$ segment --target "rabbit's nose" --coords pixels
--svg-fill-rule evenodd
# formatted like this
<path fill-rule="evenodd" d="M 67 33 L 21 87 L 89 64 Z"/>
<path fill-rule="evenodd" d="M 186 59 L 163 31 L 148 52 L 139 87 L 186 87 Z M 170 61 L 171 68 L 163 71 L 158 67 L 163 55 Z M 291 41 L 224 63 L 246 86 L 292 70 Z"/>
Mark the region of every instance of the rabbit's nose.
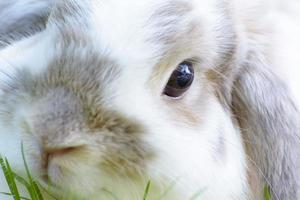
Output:
<path fill-rule="evenodd" d="M 75 146 L 67 147 L 51 147 L 47 146 L 43 148 L 42 161 L 41 166 L 44 173 L 42 178 L 46 181 L 48 181 L 48 174 L 51 167 L 51 162 L 53 162 L 53 160 L 64 160 L 68 157 L 73 153 L 77 151 L 80 147 Z"/>
<path fill-rule="evenodd" d="M 77 147 L 73 146 L 75 147 L 44 147 L 43 152 L 43 160 L 47 161 L 46 162 L 45 164 L 46 166 L 44 167 L 47 167 L 49 160 L 55 157 L 63 157 L 76 151 L 79 147 Z"/>
<path fill-rule="evenodd" d="M 78 148 L 76 147 L 66 147 L 52 148 L 47 147 L 43 149 L 45 150 L 44 151 L 46 155 L 47 153 L 48 157 L 51 156 L 62 156 L 72 152 L 76 150 Z"/>

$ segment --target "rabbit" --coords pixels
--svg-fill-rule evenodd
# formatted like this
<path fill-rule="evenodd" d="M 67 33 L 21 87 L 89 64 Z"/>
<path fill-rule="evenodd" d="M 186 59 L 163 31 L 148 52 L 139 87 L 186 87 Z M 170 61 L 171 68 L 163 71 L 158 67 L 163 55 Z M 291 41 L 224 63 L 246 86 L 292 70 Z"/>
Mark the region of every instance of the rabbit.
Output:
<path fill-rule="evenodd" d="M 16 0 L 12 1 L 2 0 L 0 2 L 0 25 L 1 23 L 0 32 L 0 49 L 14 42 L 23 38 L 28 37 L 44 29 L 47 22 L 48 16 L 50 13 L 50 9 L 53 4 L 53 0 L 42 1 L 34 0 Z"/>
<path fill-rule="evenodd" d="M 13 168 L 18 174 L 25 175 L 21 148 L 23 147 L 25 158 L 34 177 L 44 185 L 62 197 L 70 193 L 76 197 L 95 200 L 116 198 L 127 200 L 143 199 L 147 182 L 149 186 L 148 199 L 183 200 L 187 199 L 224 200 L 264 200 L 264 188 L 269 187 L 273 200 L 300 200 L 299 170 L 300 162 L 300 99 L 299 80 L 296 76 L 299 69 L 300 35 L 300 3 L 292 0 L 284 1 L 255 0 L 246 2 L 237 0 L 228 1 L 220 0 L 149 0 L 139 1 L 135 0 L 119 1 L 81 0 L 31 1 L 22 2 L 26 10 L 26 3 L 36 8 L 32 12 L 22 13 L 8 10 L 11 19 L 25 19 L 20 23 L 5 24 L 0 36 L 4 42 L 0 54 L 0 155 L 7 157 Z M 4 178 L 0 177 L 0 190 L 8 191 Z M 19 2 L 1 1 L 13 8 Z M 8 11 L 4 6 L 0 14 Z M 14 32 L 10 27 L 18 27 Z"/>

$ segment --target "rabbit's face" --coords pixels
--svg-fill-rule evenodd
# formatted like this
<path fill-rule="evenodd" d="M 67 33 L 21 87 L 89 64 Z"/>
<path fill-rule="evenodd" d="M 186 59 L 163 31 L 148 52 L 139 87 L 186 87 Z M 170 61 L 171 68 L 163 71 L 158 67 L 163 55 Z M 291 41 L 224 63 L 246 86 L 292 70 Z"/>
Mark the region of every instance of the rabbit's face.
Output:
<path fill-rule="evenodd" d="M 81 17 L 82 21 L 66 17 L 64 25 L 52 19 L 44 32 L 2 51 L 10 77 L 2 77 L 1 121 L 6 121 L 8 126 L 20 136 L 24 145 L 26 158 L 36 175 L 65 190 L 70 190 L 75 193 L 95 195 L 101 191 L 111 191 L 115 194 L 130 199 L 136 199 L 142 196 L 148 179 L 152 182 L 155 192 L 149 193 L 154 197 L 158 197 L 171 186 L 179 199 L 188 198 L 200 191 L 204 199 L 222 199 L 232 197 L 241 199 L 246 187 L 244 153 L 239 133 L 235 127 L 229 112 L 221 101 L 219 80 L 216 75 L 219 67 L 227 67 L 234 63 L 234 54 L 237 47 L 232 26 L 226 12 L 214 6 L 216 2 L 168 1 L 135 1 L 100 3 L 93 3 L 86 17 Z M 82 30 L 77 29 L 83 22 Z M 19 54 L 24 48 L 26 51 Z"/>

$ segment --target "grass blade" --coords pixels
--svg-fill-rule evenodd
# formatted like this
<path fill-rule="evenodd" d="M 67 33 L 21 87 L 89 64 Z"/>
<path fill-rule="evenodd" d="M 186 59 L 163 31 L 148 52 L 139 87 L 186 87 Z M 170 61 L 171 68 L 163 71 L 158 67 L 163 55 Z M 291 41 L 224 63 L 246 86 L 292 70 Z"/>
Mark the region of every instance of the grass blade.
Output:
<path fill-rule="evenodd" d="M 42 200 L 43 198 L 39 188 L 38 183 L 36 183 L 33 179 L 32 185 L 25 180 L 24 178 L 20 176 L 15 173 L 14 174 L 15 179 L 26 187 L 27 191 L 33 190 L 32 189 L 33 187 L 36 191 L 37 192 L 38 198 Z"/>
<path fill-rule="evenodd" d="M 43 200 L 44 199 L 38 186 L 37 182 L 33 180 L 32 185 L 36 193 L 39 200 Z"/>
<path fill-rule="evenodd" d="M 11 189 L 11 191 L 15 199 L 18 200 L 20 199 L 20 195 L 15 181 L 13 174 L 14 174 L 7 159 L 5 157 L 5 162 L 8 172 L 10 180 L 9 186 Z"/>
<path fill-rule="evenodd" d="M 113 200 L 118 200 L 118 197 L 114 194 L 112 194 L 114 193 L 110 191 L 104 188 L 103 187 L 102 191 L 109 195 Z"/>
<path fill-rule="evenodd" d="M 143 196 L 143 200 L 146 200 L 148 196 L 151 184 L 151 183 L 149 180 L 148 182 Z"/>
<path fill-rule="evenodd" d="M 264 191 L 264 199 L 267 200 L 271 200 L 272 198 L 271 199 L 270 188 L 267 186 L 265 186 Z"/>
<path fill-rule="evenodd" d="M 13 175 L 16 180 L 20 183 L 27 188 L 30 188 L 30 184 L 22 177 L 15 173 Z"/>
<path fill-rule="evenodd" d="M 20 197 L 19 192 L 17 188 L 16 182 L 15 182 L 12 170 L 6 158 L 5 161 L 0 155 L 0 164 L 5 177 L 7 183 L 11 193 L 14 199 L 15 200 L 20 200 Z"/>
<path fill-rule="evenodd" d="M 45 187 L 44 187 L 39 183 L 38 182 L 39 188 L 41 188 L 45 193 L 46 194 L 50 197 L 55 200 L 59 200 L 60 199 L 53 194 L 52 193 L 49 187 L 47 190 Z"/>
<path fill-rule="evenodd" d="M 4 192 L 0 192 L 0 194 L 2 194 L 8 196 L 13 196 L 13 194 Z M 25 197 L 20 196 L 20 199 L 23 200 L 32 200 Z"/>
<path fill-rule="evenodd" d="M 28 164 L 27 164 L 25 156 L 23 143 L 21 143 L 22 156 L 25 169 L 29 182 L 29 183 L 31 187 L 28 188 L 28 191 L 32 200 L 43 200 L 43 197 L 39 194 L 41 194 L 39 189 L 38 188 L 36 183 L 33 179 L 29 170 Z"/>

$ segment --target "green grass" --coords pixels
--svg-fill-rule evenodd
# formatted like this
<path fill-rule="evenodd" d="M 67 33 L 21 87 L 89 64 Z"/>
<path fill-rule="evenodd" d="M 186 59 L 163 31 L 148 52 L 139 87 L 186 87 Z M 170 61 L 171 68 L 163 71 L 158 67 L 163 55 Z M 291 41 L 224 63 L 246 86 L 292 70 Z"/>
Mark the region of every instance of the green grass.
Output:
<path fill-rule="evenodd" d="M 148 182 L 143 196 L 143 200 L 147 200 L 148 195 L 150 190 L 151 183 L 149 180 Z"/>
<path fill-rule="evenodd" d="M 26 173 L 26 177 L 23 177 L 19 175 L 14 171 L 12 169 L 7 159 L 2 157 L 0 154 L 0 165 L 10 192 L 1 192 L 0 190 L 0 195 L 9 196 L 14 200 L 44 200 L 44 196 L 43 196 L 41 191 L 44 191 L 50 199 L 57 200 L 62 199 L 52 194 L 47 190 L 41 186 L 41 185 L 38 181 L 34 179 L 29 170 L 26 160 L 24 152 L 23 144 L 21 145 L 23 162 L 25 169 Z M 149 200 L 148 197 L 150 189 L 151 183 L 149 180 L 148 182 L 144 192 L 143 199 L 144 200 Z M 26 188 L 27 193 L 30 198 L 28 198 L 21 196 L 19 190 L 18 185 L 20 185 L 25 188 Z M 103 191 L 105 192 L 111 196 L 114 200 L 118 200 L 120 199 L 111 192 L 107 190 Z M 68 200 L 73 200 L 74 196 L 71 195 L 67 195 L 67 197 L 63 199 Z"/>
<path fill-rule="evenodd" d="M 41 191 L 44 191 L 50 199 L 57 200 L 62 199 L 62 198 L 57 197 L 41 186 L 38 181 L 33 178 L 29 170 L 24 154 L 23 145 L 22 146 L 22 153 L 23 161 L 26 172 L 26 177 L 22 177 L 18 175 L 15 171 L 13 171 L 7 159 L 0 156 L 0 165 L 3 173 L 6 180 L 7 185 L 9 189 L 9 192 L 1 192 L 0 190 L 0 195 L 10 196 L 14 200 L 44 200 L 45 197 L 43 196 Z M 144 193 L 142 200 L 149 200 L 149 194 L 151 187 L 151 183 L 152 182 L 148 181 Z M 271 200 L 271 196 L 269 187 L 264 187 L 264 200 Z M 20 192 L 18 186 L 19 185 L 22 187 L 26 188 L 27 194 L 29 198 L 24 197 L 20 195 Z M 116 196 L 112 192 L 105 190 L 105 192 L 111 196 L 115 200 L 121 200 Z M 200 195 L 203 191 L 195 194 L 190 200 L 197 200 Z M 63 199 L 69 200 L 73 200 L 72 194 L 67 197 Z"/>
<path fill-rule="evenodd" d="M 271 191 L 270 193 L 270 188 L 267 186 L 265 186 L 264 191 L 264 199 L 267 200 L 271 200 L 271 193 L 270 195 Z"/>
<path fill-rule="evenodd" d="M 8 161 L 5 157 L 4 159 L 0 154 L 0 164 L 7 184 L 10 191 L 10 193 L 2 192 L 0 192 L 0 194 L 5 195 L 11 196 L 14 200 L 44 200 L 44 199 L 41 192 L 41 187 L 39 183 L 33 178 L 28 168 L 28 166 L 25 157 L 23 148 L 23 144 L 22 147 L 22 153 L 23 161 L 26 172 L 26 178 L 20 176 L 15 172 L 12 170 Z M 26 188 L 28 195 L 31 198 L 22 197 L 20 194 L 19 189 L 17 186 L 17 182 L 21 185 Z"/>

